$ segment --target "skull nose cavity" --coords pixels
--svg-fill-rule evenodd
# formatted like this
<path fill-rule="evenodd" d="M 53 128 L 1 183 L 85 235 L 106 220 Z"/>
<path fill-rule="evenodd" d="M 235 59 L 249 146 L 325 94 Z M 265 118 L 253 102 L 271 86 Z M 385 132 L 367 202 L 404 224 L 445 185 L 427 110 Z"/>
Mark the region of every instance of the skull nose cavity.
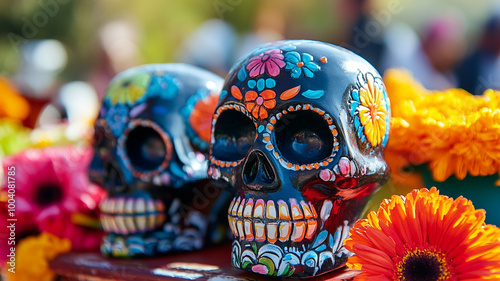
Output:
<path fill-rule="evenodd" d="M 277 181 L 277 176 L 275 171 L 270 161 L 264 153 L 260 151 L 256 150 L 251 152 L 247 159 L 243 168 L 243 178 L 244 182 L 248 188 L 253 190 L 268 191 L 275 189 Z"/>
<path fill-rule="evenodd" d="M 107 167 L 105 168 L 106 170 L 106 175 L 105 175 L 103 184 L 105 188 L 107 188 L 109 193 L 111 194 L 128 191 L 128 186 L 123 179 L 122 175 L 119 169 L 114 165 L 110 163 L 109 163 Z"/>

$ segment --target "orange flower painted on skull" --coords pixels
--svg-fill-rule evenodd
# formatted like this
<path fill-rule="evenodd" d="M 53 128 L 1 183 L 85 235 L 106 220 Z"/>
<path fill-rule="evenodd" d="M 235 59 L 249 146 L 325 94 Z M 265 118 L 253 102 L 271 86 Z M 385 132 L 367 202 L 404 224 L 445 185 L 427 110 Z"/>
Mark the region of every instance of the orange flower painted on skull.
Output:
<path fill-rule="evenodd" d="M 245 105 L 247 109 L 255 118 L 259 119 L 263 119 L 268 117 L 267 109 L 272 109 L 276 106 L 276 102 L 275 98 L 277 94 L 272 90 L 267 89 L 259 94 L 254 91 L 250 91 L 246 92 L 245 97 Z"/>
<path fill-rule="evenodd" d="M 199 101 L 194 105 L 194 109 L 189 117 L 189 123 L 195 132 L 200 138 L 206 142 L 210 142 L 211 124 L 211 118 L 218 102 L 219 94 L 214 93 L 210 93 L 207 97 Z"/>
<path fill-rule="evenodd" d="M 355 119 L 355 125 L 358 132 L 358 136 L 364 141 L 366 137 L 366 141 L 373 147 L 381 144 L 385 146 L 387 140 L 388 124 L 388 106 L 386 96 L 383 89 L 377 85 L 373 76 L 369 73 L 359 78 L 360 88 L 352 91 L 351 114 Z"/>

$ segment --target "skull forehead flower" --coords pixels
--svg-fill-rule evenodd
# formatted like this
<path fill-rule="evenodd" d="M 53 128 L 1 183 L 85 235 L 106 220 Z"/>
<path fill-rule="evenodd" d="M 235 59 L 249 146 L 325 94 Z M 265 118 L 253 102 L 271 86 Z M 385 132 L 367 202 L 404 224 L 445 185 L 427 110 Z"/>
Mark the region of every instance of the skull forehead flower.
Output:
<path fill-rule="evenodd" d="M 249 72 L 250 77 L 254 77 L 259 76 L 267 72 L 268 75 L 274 77 L 280 73 L 280 69 L 284 67 L 285 63 L 283 60 L 284 56 L 281 53 L 281 49 L 274 49 L 272 50 L 268 50 L 255 56 L 249 60 L 249 62 L 246 68 Z"/>
<path fill-rule="evenodd" d="M 201 248 L 204 243 L 217 238 L 217 232 L 211 233 L 210 227 L 217 227 L 217 215 L 226 202 L 217 189 L 206 180 L 206 162 L 210 132 L 210 116 L 215 108 L 222 79 L 214 74 L 191 66 L 180 64 L 143 65 L 124 71 L 113 79 L 104 99 L 99 118 L 95 125 L 94 148 L 95 152 L 90 171 L 90 178 L 108 190 L 110 196 L 100 204 L 101 221 L 106 234 L 101 245 L 102 254 L 119 257 L 150 256 L 176 250 L 192 250 Z"/>
<path fill-rule="evenodd" d="M 222 186 L 228 186 L 235 195 L 228 209 L 229 224 L 234 237 L 232 253 L 232 263 L 235 267 L 265 275 L 284 276 L 312 276 L 321 274 L 343 266 L 350 254 L 342 245 L 343 240 L 358 218 L 369 195 L 388 179 L 388 170 L 382 154 L 385 143 L 379 140 L 367 149 L 367 141 L 386 135 L 387 126 L 379 126 L 377 133 L 364 129 L 359 136 L 355 118 L 374 106 L 366 103 L 350 113 L 354 102 L 353 93 L 366 84 L 359 84 L 358 77 L 371 77 L 373 83 L 383 92 L 383 85 L 377 72 L 363 59 L 339 47 L 315 41 L 282 41 L 263 46 L 242 59 L 231 71 L 227 77 L 212 122 L 212 131 L 208 174 Z M 285 65 L 279 72 L 253 71 L 254 58 L 270 50 L 284 58 Z M 372 100 L 388 103 L 385 96 L 370 92 Z M 388 119 L 389 111 L 386 106 L 386 115 Z"/>
<path fill-rule="evenodd" d="M 112 105 L 113 104 L 121 103 L 134 104 L 143 97 L 149 84 L 151 81 L 151 75 L 148 73 L 137 73 L 131 77 L 125 76 L 117 77 L 111 82 L 107 91 L 107 97 Z"/>

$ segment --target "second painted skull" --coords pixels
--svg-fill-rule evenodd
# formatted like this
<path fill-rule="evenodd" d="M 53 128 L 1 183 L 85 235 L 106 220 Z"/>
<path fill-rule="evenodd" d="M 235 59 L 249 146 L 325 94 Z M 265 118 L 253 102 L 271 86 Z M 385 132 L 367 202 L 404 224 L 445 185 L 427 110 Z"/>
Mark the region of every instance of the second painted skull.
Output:
<path fill-rule="evenodd" d="M 232 263 L 235 267 L 265 275 L 305 277 L 319 275 L 343 266 L 350 253 L 344 249 L 343 242 L 354 223 L 359 217 L 370 195 L 389 179 L 388 167 L 383 157 L 383 149 L 388 139 L 390 110 L 385 88 L 379 75 L 371 65 L 357 55 L 339 47 L 315 41 L 281 41 L 262 46 L 242 59 L 230 72 L 226 80 L 212 120 L 211 152 L 208 174 L 222 185 L 229 185 L 235 196 L 228 210 L 229 225 L 234 236 L 232 251 Z"/>
<path fill-rule="evenodd" d="M 223 79 L 205 70 L 184 64 L 157 64 L 136 67 L 120 73 L 112 80 L 104 98 L 99 118 L 95 124 L 94 147 L 95 153 L 90 169 L 90 178 L 108 191 L 109 197 L 100 204 L 101 222 L 106 233 L 101 248 L 102 254 L 118 257 L 152 256 L 174 251 L 199 249 L 206 243 L 211 243 L 225 236 L 218 218 L 224 214 L 227 201 L 217 188 L 207 178 L 207 163 L 210 133 L 210 120 L 217 101 Z"/>

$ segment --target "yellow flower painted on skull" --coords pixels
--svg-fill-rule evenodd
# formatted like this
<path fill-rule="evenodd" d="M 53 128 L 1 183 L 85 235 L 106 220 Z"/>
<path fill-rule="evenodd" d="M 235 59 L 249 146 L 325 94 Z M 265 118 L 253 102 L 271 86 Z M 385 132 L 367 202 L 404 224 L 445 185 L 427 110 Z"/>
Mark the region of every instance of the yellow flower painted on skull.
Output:
<path fill-rule="evenodd" d="M 350 103 L 350 114 L 353 117 L 358 136 L 362 142 L 366 142 L 368 147 L 374 147 L 380 145 L 386 146 L 388 137 L 389 125 L 389 106 L 387 96 L 384 88 L 379 79 L 375 79 L 372 74 L 368 73 L 365 75 L 360 74 L 358 77 L 358 87 L 352 90 L 351 95 L 352 99 Z"/>
<path fill-rule="evenodd" d="M 109 100 L 112 105 L 118 104 L 116 103 L 133 105 L 137 103 L 145 94 L 148 88 L 149 84 L 151 80 L 151 75 L 148 73 L 134 72 L 130 73 L 127 71 L 119 75 L 112 80 L 109 87 L 106 92 L 106 99 Z"/>

